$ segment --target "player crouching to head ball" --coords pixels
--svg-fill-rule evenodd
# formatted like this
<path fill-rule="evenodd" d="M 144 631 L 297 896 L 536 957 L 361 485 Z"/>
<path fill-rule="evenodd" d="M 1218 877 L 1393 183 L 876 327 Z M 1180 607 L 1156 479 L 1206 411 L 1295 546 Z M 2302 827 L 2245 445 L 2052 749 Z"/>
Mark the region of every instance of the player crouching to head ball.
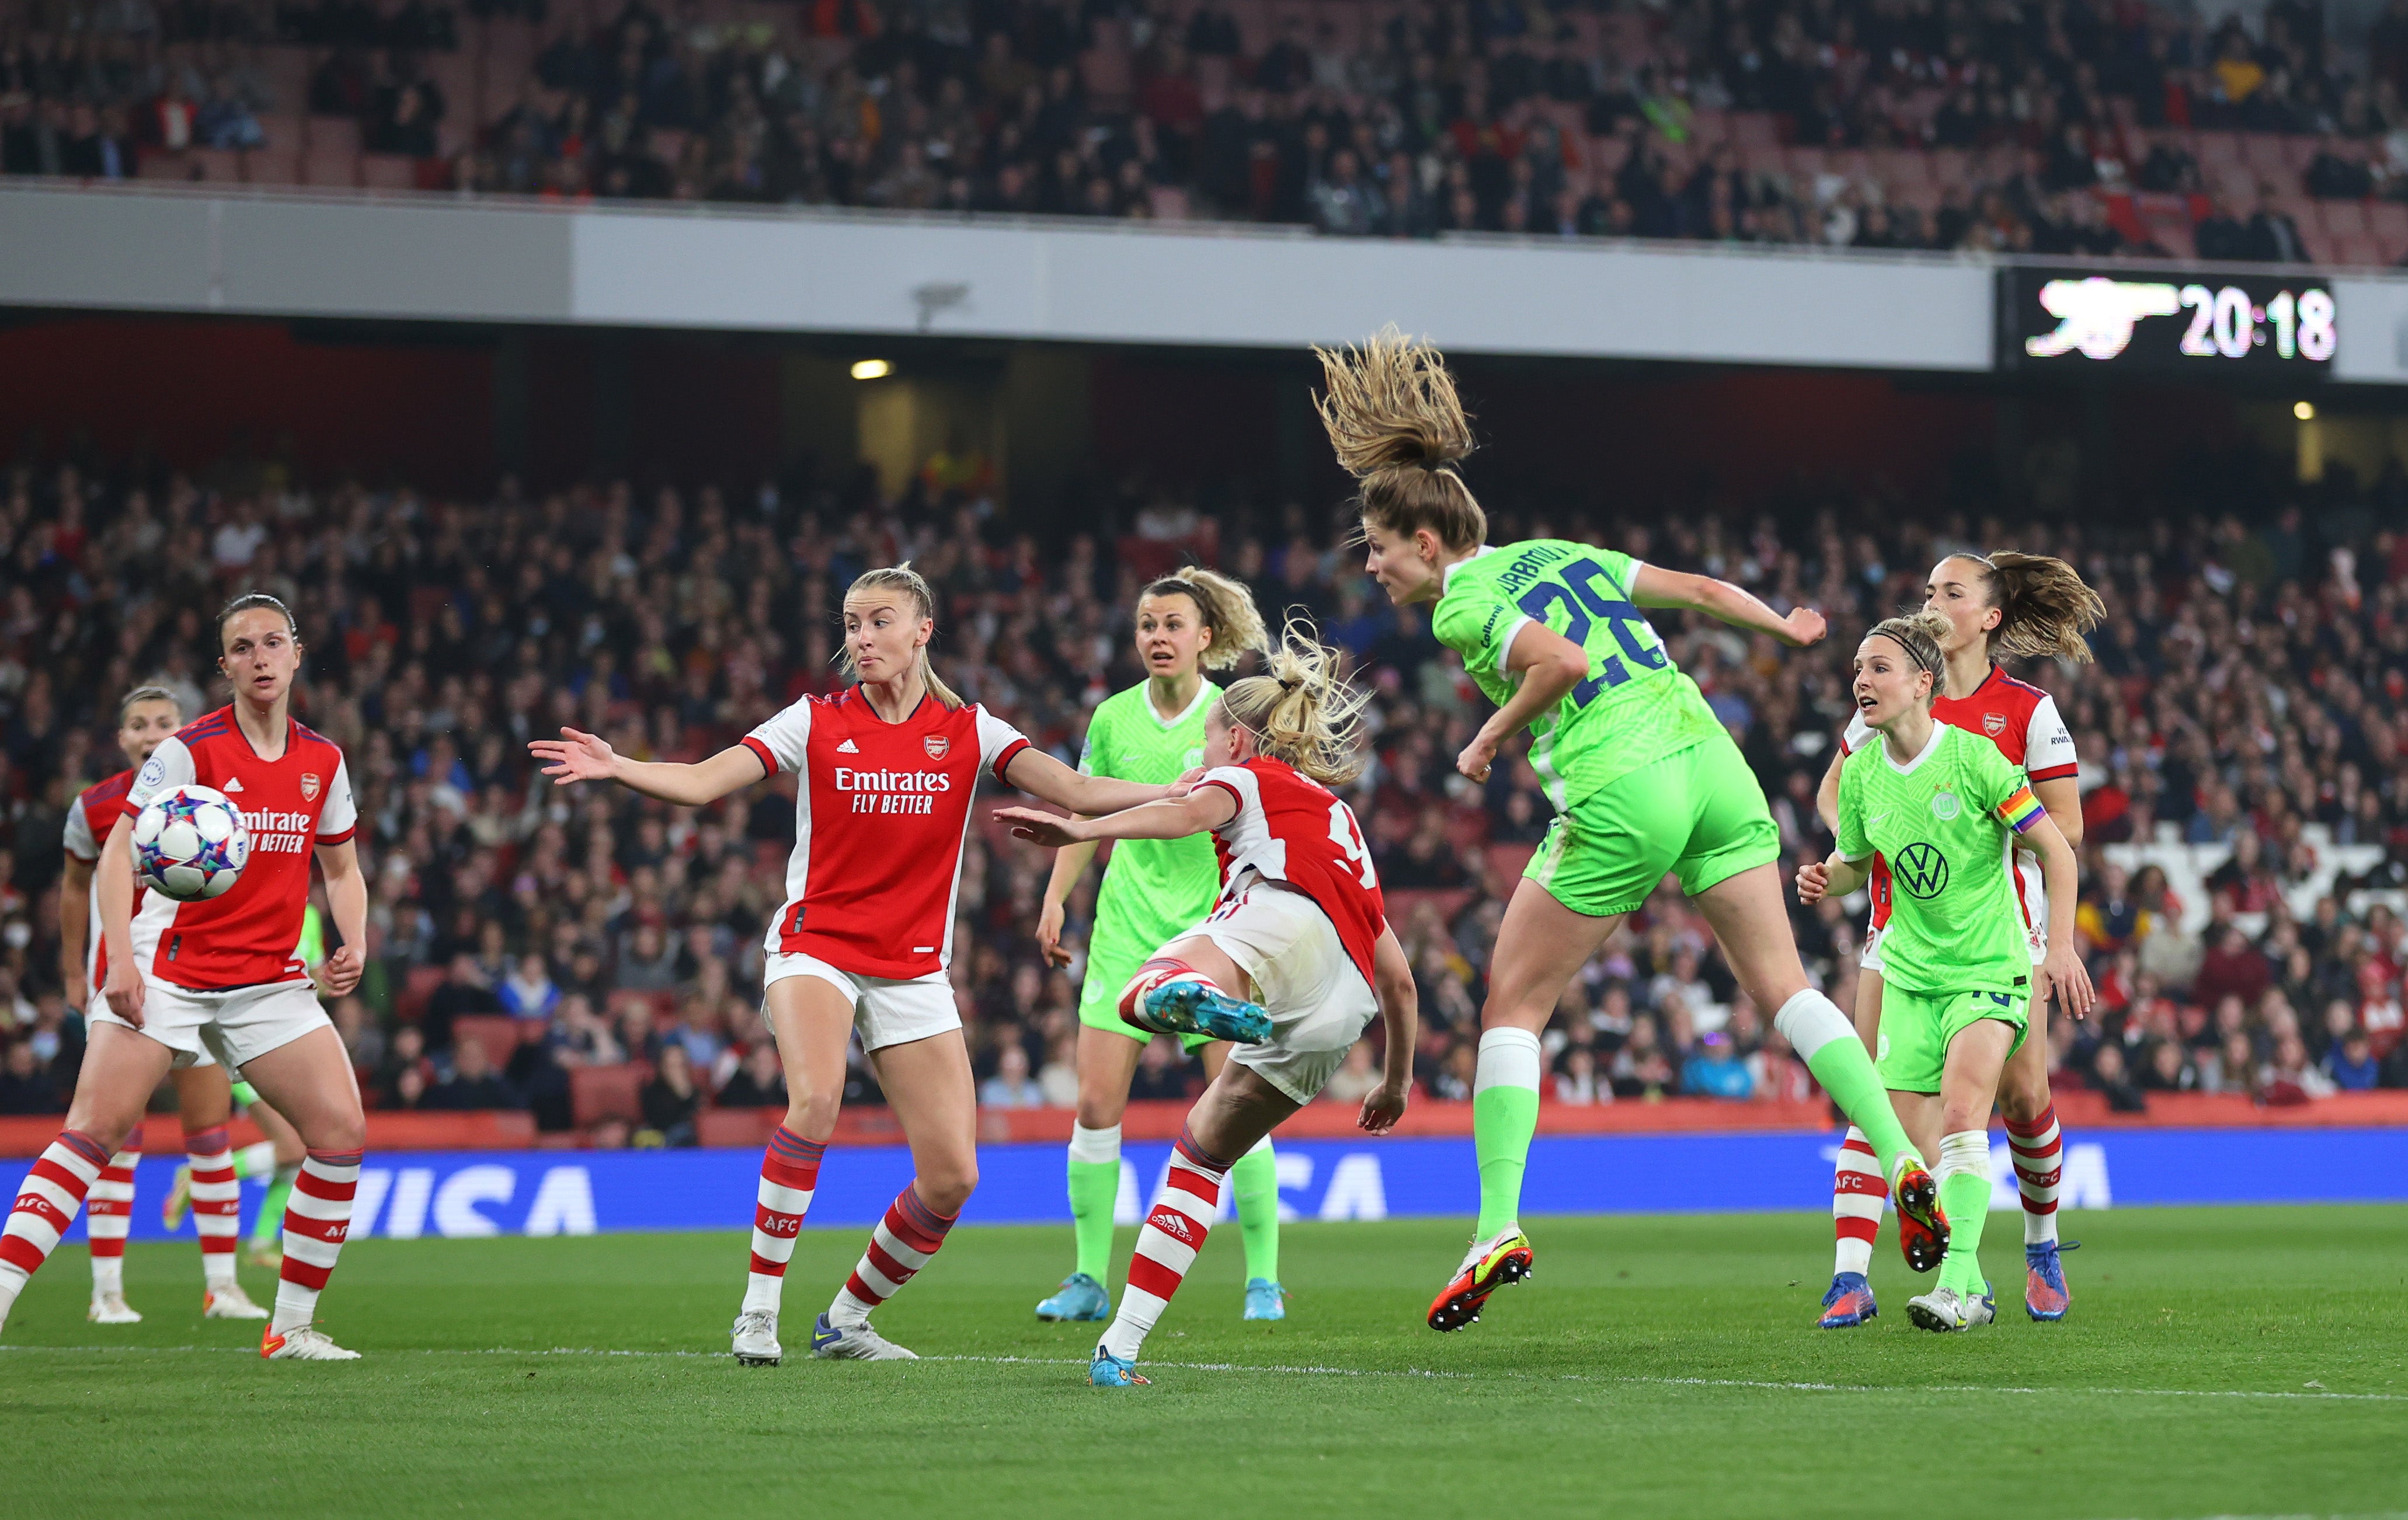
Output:
<path fill-rule="evenodd" d="M 1908 1304 L 1914 1324 L 1932 1330 L 1960 1330 L 1995 1318 L 1995 1302 L 1977 1257 L 1991 1190 L 1987 1118 L 2004 1063 L 2026 1036 L 2031 973 L 2036 971 L 2071 1013 L 2087 1013 L 2093 987 L 2072 943 L 2077 868 L 2071 848 L 2033 795 L 2021 771 L 1983 737 L 1937 721 L 1930 709 L 1943 668 L 1944 619 L 1927 613 L 1883 621 L 1865 637 L 1856 657 L 1854 693 L 1863 721 L 1882 738 L 1850 756 L 1840 777 L 1835 852 L 1797 875 L 1801 902 L 1854 892 L 1867 881 L 1876 853 L 1887 863 L 1896 895 L 1882 945 L 1886 986 L 1877 1068 L 1902 1124 L 1926 1153 L 1936 1139 L 1942 1209 L 1952 1226 L 1937 1287 Z M 2014 907 L 2013 850 L 2018 832 L 2039 853 L 2050 910 L 2050 941 L 2044 962 L 2032 966 Z"/>
<path fill-rule="evenodd" d="M 1373 1134 L 1392 1129 L 1407 1106 L 1417 1000 L 1409 962 L 1386 921 L 1378 878 L 1354 814 L 1329 788 L 1357 774 L 1356 719 L 1365 699 L 1331 674 L 1331 656 L 1291 622 L 1265 674 L 1234 682 L 1209 714 L 1203 774 L 1188 793 L 1093 819 L 1064 818 L 1022 807 L 997 811 L 1018 836 L 1055 849 L 1100 839 L 1171 839 L 1210 832 L 1222 865 L 1219 902 L 1203 923 L 1156 950 L 1121 994 L 1119 1016 L 1146 1034 L 1204 1034 L 1238 1044 L 1188 1115 L 1163 1191 L 1141 1229 L 1118 1311 L 1091 1361 L 1090 1383 L 1101 1387 L 1145 1383 L 1133 1367 L 1144 1341 L 1203 1245 L 1231 1165 L 1321 1091 L 1376 1013 L 1386 1025 L 1383 1082 L 1364 1100 L 1359 1125 Z"/>

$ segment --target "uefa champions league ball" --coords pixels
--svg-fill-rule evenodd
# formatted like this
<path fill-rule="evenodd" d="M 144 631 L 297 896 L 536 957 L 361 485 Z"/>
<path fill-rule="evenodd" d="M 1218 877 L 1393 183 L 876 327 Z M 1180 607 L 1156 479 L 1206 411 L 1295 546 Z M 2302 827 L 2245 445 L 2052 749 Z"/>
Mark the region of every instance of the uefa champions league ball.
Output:
<path fill-rule="evenodd" d="M 136 816 L 132 835 L 135 872 L 138 884 L 176 901 L 191 902 L 219 897 L 236 882 L 251 851 L 251 839 L 238 809 L 224 794 L 205 786 L 186 784 L 152 801 Z"/>

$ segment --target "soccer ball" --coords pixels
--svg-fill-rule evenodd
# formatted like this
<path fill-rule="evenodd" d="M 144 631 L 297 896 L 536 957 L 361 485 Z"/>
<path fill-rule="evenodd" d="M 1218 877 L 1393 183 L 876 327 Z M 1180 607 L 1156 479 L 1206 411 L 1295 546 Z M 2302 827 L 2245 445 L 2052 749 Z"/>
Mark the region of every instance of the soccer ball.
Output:
<path fill-rule="evenodd" d="M 216 898 L 234 886 L 248 859 L 251 841 L 237 807 L 221 792 L 205 786 L 186 784 L 152 801 L 136 816 L 132 835 L 135 873 L 140 885 L 174 900 L 188 902 Z"/>

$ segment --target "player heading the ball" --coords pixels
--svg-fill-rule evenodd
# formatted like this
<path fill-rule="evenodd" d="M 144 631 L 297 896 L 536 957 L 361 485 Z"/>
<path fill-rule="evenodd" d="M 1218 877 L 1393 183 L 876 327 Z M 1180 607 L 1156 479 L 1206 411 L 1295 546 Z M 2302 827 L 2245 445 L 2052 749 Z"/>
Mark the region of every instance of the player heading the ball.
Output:
<path fill-rule="evenodd" d="M 818 1357 L 882 1360 L 915 1357 L 873 1330 L 867 1316 L 932 1259 L 977 1184 L 975 1087 L 959 1016 L 948 976 L 964 841 L 981 773 L 1081 813 L 1100 814 L 1156 800 L 1171 788 L 1082 775 L 940 682 L 929 664 L 935 602 L 926 581 L 907 564 L 865 572 L 843 598 L 843 663 L 856 684 L 838 696 L 799 700 L 720 753 L 694 764 L 631 761 L 596 736 L 571 729 L 528 746 L 558 785 L 608 780 L 677 805 L 700 806 L 785 771 L 797 774 L 796 845 L 787 870 L 786 899 L 767 932 L 765 1014 L 783 1067 L 791 1101 L 763 1157 L 746 1293 L 732 1329 L 732 1353 L 744 1365 L 777 1365 L 782 1282 L 841 1103 L 847 1044 L 856 1031 L 911 1152 L 915 1173 L 875 1229 L 863 1257 L 812 1330 L 811 1350 Z"/>
<path fill-rule="evenodd" d="M 1908 1229 L 1938 1240 L 1946 1229 L 1924 1160 L 1892 1114 L 1869 1056 L 1842 1012 L 1807 981 L 1781 896 L 1778 829 L 1738 747 L 1645 618 L 1646 607 L 1689 608 L 1799 647 L 1822 638 L 1825 619 L 1806 606 L 1780 615 L 1742 588 L 1709 577 L 1670 572 L 1611 550 L 1555 539 L 1487 547 L 1485 516 L 1456 468 L 1475 442 L 1440 354 L 1390 327 L 1356 349 L 1320 354 L 1327 391 L 1317 405 L 1340 464 L 1356 477 L 1368 570 L 1395 604 L 1431 604 L 1431 627 L 1498 708 L 1457 759 L 1460 773 L 1482 782 L 1504 741 L 1526 727 L 1533 734 L 1529 758 L 1558 814 L 1507 907 L 1492 958 L 1474 1083 L 1474 1129 L 1483 1201 L 1469 1251 L 1427 1312 L 1432 1328 L 1452 1331 L 1474 1318 L 1495 1288 L 1526 1275 L 1534 1255 L 1517 1219 L 1521 1186 L 1538 1115 L 1541 1032 L 1570 979 L 1670 872 L 1710 923 L 1742 989 L 1774 1023 L 1831 1097 L 1872 1139 Z"/>

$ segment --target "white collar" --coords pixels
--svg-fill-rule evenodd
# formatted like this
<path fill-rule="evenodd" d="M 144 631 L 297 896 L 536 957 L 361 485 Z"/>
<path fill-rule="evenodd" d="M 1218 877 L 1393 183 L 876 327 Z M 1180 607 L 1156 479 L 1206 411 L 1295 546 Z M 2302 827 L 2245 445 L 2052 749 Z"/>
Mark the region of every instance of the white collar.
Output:
<path fill-rule="evenodd" d="M 1449 564 L 1441 573 L 1441 597 L 1446 593 L 1453 574 L 1463 565 L 1498 551 L 1495 546 L 1484 545 L 1468 557 Z"/>
<path fill-rule="evenodd" d="M 1177 728 L 1192 717 L 1212 697 L 1218 694 L 1218 688 L 1208 678 L 1200 679 L 1198 691 L 1186 709 L 1170 718 L 1165 719 L 1151 700 L 1150 682 L 1149 678 L 1140 685 L 1140 703 L 1147 713 L 1166 731 Z"/>
<path fill-rule="evenodd" d="M 1921 750 L 1910 760 L 1902 764 L 1893 758 L 1887 746 L 1887 736 L 1876 731 L 1876 737 L 1882 757 L 1897 774 L 1910 775 L 1935 752 L 1942 741 L 1944 731 L 1950 726 L 1934 718 L 1932 733 Z"/>

